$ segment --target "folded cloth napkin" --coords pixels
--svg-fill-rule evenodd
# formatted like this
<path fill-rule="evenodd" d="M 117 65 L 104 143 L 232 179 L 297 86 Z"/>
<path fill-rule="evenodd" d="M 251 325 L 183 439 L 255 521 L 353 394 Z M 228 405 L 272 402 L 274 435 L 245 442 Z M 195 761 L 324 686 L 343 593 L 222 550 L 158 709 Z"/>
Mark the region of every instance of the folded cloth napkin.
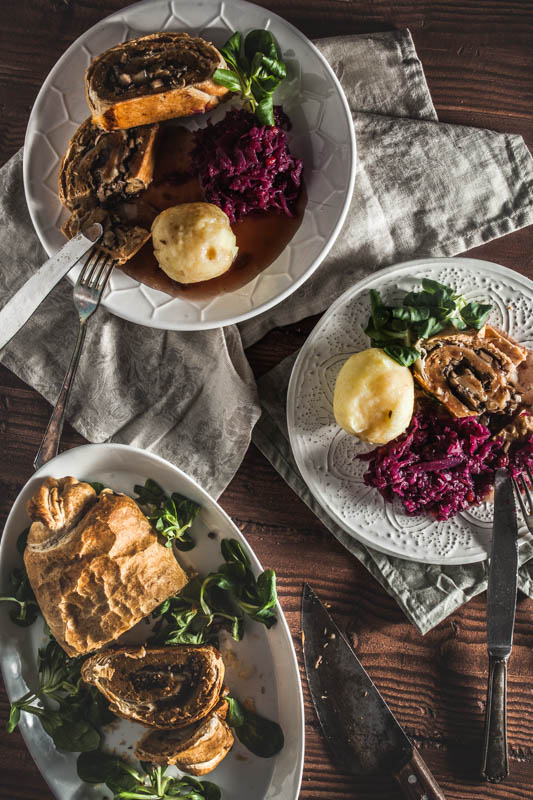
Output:
<path fill-rule="evenodd" d="M 110 441 L 128 444 L 156 453 L 184 470 L 215 496 L 219 495 L 235 474 L 249 446 L 251 431 L 260 413 L 255 383 L 236 327 L 198 332 L 168 332 L 131 324 L 101 309 L 88 325 L 85 344 L 69 403 L 68 420 L 90 442 Z M 53 404 L 56 400 L 74 347 L 78 324 L 72 298 L 72 287 L 65 279 L 57 286 L 24 327 L 2 351 L 0 360 L 19 377 L 31 385 Z M 32 225 L 25 201 L 22 180 L 22 154 L 21 150 L 0 171 L 0 308 L 46 258 Z"/>
<path fill-rule="evenodd" d="M 327 39 L 316 42 L 342 82 L 352 112 L 358 151 L 355 191 L 347 220 L 325 264 L 290 298 L 265 314 L 240 325 L 244 344 L 250 344 L 276 325 L 284 325 L 321 311 L 357 280 L 377 269 L 404 260 L 429 256 L 451 256 L 533 222 L 533 161 L 521 137 L 439 123 L 409 31 L 399 32 Z M 289 445 L 285 413 L 287 388 L 296 353 L 258 381 L 263 413 L 253 432 L 253 441 L 288 483 L 336 537 L 364 565 L 393 597 L 418 629 L 425 633 L 473 596 L 485 590 L 487 583 L 487 562 L 451 567 L 420 564 L 385 555 L 359 543 L 334 523 L 310 493 L 297 468 Z M 533 597 L 533 574 L 533 545 L 521 542 L 519 589 Z"/>
<path fill-rule="evenodd" d="M 343 291 L 366 273 L 399 260 L 427 255 L 452 255 L 533 222 L 531 159 L 520 137 L 438 123 L 421 67 L 408 31 L 320 40 L 317 44 L 338 74 L 352 110 L 358 143 L 358 169 L 353 203 L 345 226 L 325 263 L 305 285 L 279 306 L 239 326 L 245 345 L 257 340 L 270 329 L 324 310 Z M 100 310 L 90 326 L 67 418 L 90 442 L 115 441 L 132 444 L 159 454 L 187 471 L 215 496 L 220 494 L 240 465 L 260 411 L 255 386 L 236 327 L 196 333 L 164 332 L 133 325 Z M 69 284 L 63 281 L 1 354 L 1 361 L 53 403 L 66 370 L 76 334 L 76 318 Z M 394 596 L 414 623 L 426 630 L 483 587 L 485 565 L 465 566 L 462 582 L 448 569 L 423 566 L 376 554 L 349 540 L 350 548 Z M 0 172 L 0 308 L 46 257 L 28 219 L 22 184 L 22 157 L 19 152 Z M 277 374 L 264 378 L 265 410 L 254 437 L 258 445 L 307 503 L 313 504 L 291 461 L 283 421 L 285 396 L 284 386 L 271 384 Z M 523 572 L 520 587 L 533 593 L 533 582 Z M 279 368 L 286 384 L 291 366 L 284 362 Z M 331 530 L 332 524 L 319 508 L 312 506 Z"/>

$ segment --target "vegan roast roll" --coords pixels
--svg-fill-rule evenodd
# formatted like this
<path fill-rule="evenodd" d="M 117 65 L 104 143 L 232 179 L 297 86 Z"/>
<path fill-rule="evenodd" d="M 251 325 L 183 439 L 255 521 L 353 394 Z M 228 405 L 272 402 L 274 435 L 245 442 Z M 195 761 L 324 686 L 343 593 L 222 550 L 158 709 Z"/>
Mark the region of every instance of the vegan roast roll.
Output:
<path fill-rule="evenodd" d="M 83 122 L 72 138 L 61 164 L 59 174 L 59 197 L 62 204 L 72 210 L 82 198 L 91 197 L 102 204 L 134 197 L 149 186 L 152 180 L 154 168 L 155 144 L 159 125 L 149 125 L 107 133 L 94 126 L 90 118 Z"/>
<path fill-rule="evenodd" d="M 144 618 L 169 596 L 181 590 L 189 579 L 170 550 L 159 543 L 150 523 L 133 499 L 104 490 L 98 495 L 91 486 L 72 477 L 50 478 L 45 480 L 28 504 L 27 510 L 32 521 L 24 554 L 24 560 L 31 586 L 50 631 L 70 657 L 88 653 L 113 641 Z"/>
<path fill-rule="evenodd" d="M 205 112 L 218 104 L 220 98 L 227 94 L 229 90 L 211 80 L 215 69 L 225 67 L 225 61 L 216 48 L 205 40 L 182 33 L 165 32 L 152 34 L 119 44 L 100 55 L 91 64 L 86 74 L 86 92 L 94 123 L 104 130 L 126 128 Z"/>
<path fill-rule="evenodd" d="M 190 725 L 207 716 L 219 702 L 224 680 L 224 666 L 221 655 L 214 647 L 206 645 L 183 645 L 164 647 L 126 647 L 106 650 L 87 659 L 82 668 L 82 679 L 96 686 L 110 702 L 110 710 L 120 716 L 154 728 L 169 729 Z"/>
<path fill-rule="evenodd" d="M 515 410 L 521 398 L 516 394 L 517 367 L 526 359 L 527 351 L 495 328 L 485 324 L 479 331 L 443 332 L 422 341 L 422 357 L 415 362 L 414 373 L 416 379 L 424 389 L 437 398 L 456 417 L 476 416 L 485 413 L 507 413 Z"/>

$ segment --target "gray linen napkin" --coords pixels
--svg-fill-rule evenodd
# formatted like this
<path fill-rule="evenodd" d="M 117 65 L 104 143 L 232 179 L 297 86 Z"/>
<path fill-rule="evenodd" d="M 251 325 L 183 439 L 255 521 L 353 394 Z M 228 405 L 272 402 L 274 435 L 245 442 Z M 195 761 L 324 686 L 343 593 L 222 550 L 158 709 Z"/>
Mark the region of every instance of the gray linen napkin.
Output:
<path fill-rule="evenodd" d="M 354 122 L 358 152 L 358 162 L 354 196 L 346 222 L 325 264 L 291 297 L 273 309 L 239 326 L 245 345 L 254 342 L 274 326 L 287 324 L 324 310 L 345 290 L 368 273 L 399 261 L 427 256 L 451 256 L 533 222 L 533 161 L 521 137 L 439 123 L 409 31 L 319 40 L 317 44 L 336 72 L 346 92 Z M 296 353 L 258 381 L 263 413 L 253 432 L 253 441 L 287 482 L 322 521 L 337 539 L 367 567 L 421 632 L 427 632 L 466 601 L 486 588 L 487 563 L 447 567 L 419 564 L 383 554 L 362 545 L 337 526 L 313 498 L 298 471 L 289 446 L 285 415 L 286 392 Z M 519 589 L 533 597 L 533 564 L 527 564 L 520 569 Z M 522 542 L 519 556 L 522 564 L 533 557 L 533 545 Z"/>
<path fill-rule="evenodd" d="M 68 409 L 68 418 L 75 429 L 92 442 L 109 441 L 130 444 L 158 454 L 187 472 L 212 494 L 218 496 L 233 477 L 249 446 L 251 431 L 260 413 L 255 383 L 236 326 L 216 330 L 195 332 L 166 332 L 132 324 L 100 309 L 88 326 L 87 338 Z M 59 284 L 17 335 L 2 352 L 0 360 L 17 375 L 36 389 L 50 402 L 55 402 L 72 353 L 77 332 L 77 317 L 72 300 L 72 286 L 65 280 Z M 22 154 L 21 150 L 0 171 L 0 308 L 46 258 L 32 225 L 25 201 L 22 183 Z"/>

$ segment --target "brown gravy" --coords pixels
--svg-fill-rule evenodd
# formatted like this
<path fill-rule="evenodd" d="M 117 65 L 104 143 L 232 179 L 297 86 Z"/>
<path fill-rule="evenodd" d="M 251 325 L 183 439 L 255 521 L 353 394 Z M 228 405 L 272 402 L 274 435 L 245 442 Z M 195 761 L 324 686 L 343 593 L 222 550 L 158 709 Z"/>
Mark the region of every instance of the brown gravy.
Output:
<path fill-rule="evenodd" d="M 301 224 L 306 201 L 305 190 L 303 186 L 297 204 L 297 212 L 294 218 L 273 212 L 248 217 L 232 225 L 239 250 L 236 260 L 230 269 L 218 278 L 193 284 L 181 284 L 168 277 L 160 268 L 154 255 L 151 239 L 147 242 L 135 256 L 122 266 L 125 273 L 144 284 L 173 296 L 186 298 L 191 300 L 206 299 L 241 288 L 272 263 L 283 251 Z M 187 202 L 203 201 L 199 180 L 190 172 L 189 155 L 192 148 L 192 133 L 182 127 L 166 127 L 161 133 L 156 154 L 156 163 L 153 182 L 135 203 L 135 214 L 140 222 L 149 227 L 158 213 L 172 206 Z"/>

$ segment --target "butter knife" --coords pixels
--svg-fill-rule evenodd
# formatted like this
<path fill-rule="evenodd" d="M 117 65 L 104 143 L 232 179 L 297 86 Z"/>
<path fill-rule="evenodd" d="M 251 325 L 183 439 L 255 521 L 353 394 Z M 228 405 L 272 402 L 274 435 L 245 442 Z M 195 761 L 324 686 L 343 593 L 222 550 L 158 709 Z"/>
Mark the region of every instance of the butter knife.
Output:
<path fill-rule="evenodd" d="M 94 245 L 102 237 L 102 226 L 96 223 L 85 230 L 85 234 L 79 233 L 65 244 L 58 252 L 44 263 L 26 282 L 6 304 L 0 312 L 0 350 L 5 346 L 27 321 L 56 285 Z"/>
<path fill-rule="evenodd" d="M 501 469 L 496 472 L 495 486 L 493 534 L 487 593 L 487 641 L 489 657 L 489 678 L 487 694 L 482 768 L 481 773 L 484 779 L 497 784 L 509 774 L 507 742 L 506 698 L 507 690 L 507 664 L 512 648 L 518 576 L 518 530 L 514 494 L 511 478 L 505 470 Z"/>

